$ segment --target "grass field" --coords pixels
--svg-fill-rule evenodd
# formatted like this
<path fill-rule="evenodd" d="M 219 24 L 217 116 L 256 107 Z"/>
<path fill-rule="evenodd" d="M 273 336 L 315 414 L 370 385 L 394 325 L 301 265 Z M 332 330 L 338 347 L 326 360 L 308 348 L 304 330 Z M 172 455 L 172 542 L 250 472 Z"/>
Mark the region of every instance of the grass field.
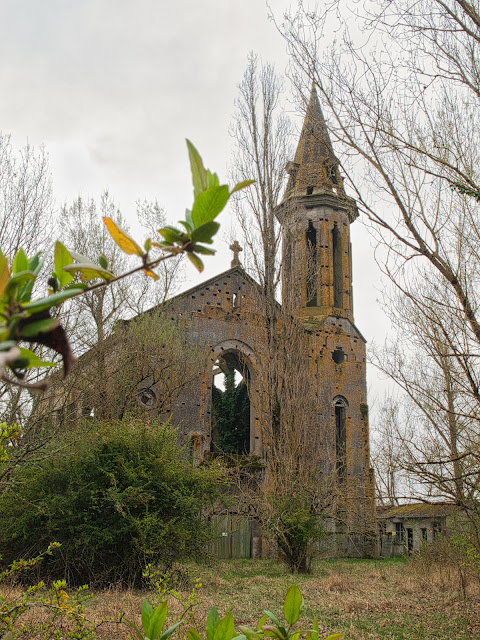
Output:
<path fill-rule="evenodd" d="M 281 617 L 283 600 L 289 586 L 296 582 L 305 599 L 305 610 L 300 622 L 308 630 L 314 617 L 318 618 L 322 639 L 334 632 L 343 632 L 346 640 L 382 639 L 387 640 L 467 640 L 480 637 L 480 586 L 478 578 L 471 577 L 465 584 L 465 591 L 461 588 L 458 569 L 447 562 L 416 558 L 408 560 L 317 560 L 311 576 L 290 575 L 281 564 L 272 560 L 217 560 L 209 564 L 191 564 L 175 570 L 173 587 L 178 591 L 178 597 L 168 596 L 170 616 L 166 623 L 174 623 L 187 605 L 196 579 L 200 579 L 203 585 L 196 593 L 192 606 L 185 617 L 205 637 L 205 616 L 214 604 L 222 616 L 232 609 L 236 624 L 255 626 L 265 609 L 269 609 Z M 94 592 L 85 609 L 86 617 L 96 623 L 96 637 L 100 640 L 126 640 L 130 637 L 128 626 L 117 621 L 122 615 L 139 625 L 142 599 L 146 596 L 153 604 L 160 597 L 155 589 L 148 591 L 112 589 Z M 72 623 L 65 617 L 58 621 L 61 628 L 55 636 L 52 631 L 35 634 L 24 632 L 20 637 L 32 639 L 83 637 L 67 635 Z M 43 622 L 44 609 L 34 608 L 22 615 L 21 621 L 26 624 Z M 186 624 L 180 627 L 172 640 L 186 640 Z M 10 592 L 7 600 L 19 592 L 17 587 L 2 585 Z"/>
<path fill-rule="evenodd" d="M 200 630 L 204 629 L 205 614 L 214 604 L 223 616 L 231 608 L 237 624 L 255 625 L 265 608 L 280 614 L 284 596 L 292 581 L 298 585 L 305 599 L 304 622 L 307 627 L 314 616 L 318 617 L 323 638 L 332 632 L 344 632 L 346 640 L 374 639 L 465 640 L 480 637 L 480 586 L 471 579 L 464 599 L 455 568 L 443 563 L 432 564 L 417 560 L 317 560 L 312 576 L 290 576 L 279 563 L 268 560 L 233 560 L 217 561 L 211 565 L 189 565 L 182 570 L 183 579 L 178 586 L 183 597 L 187 597 L 195 578 L 200 578 L 203 586 L 198 592 L 192 614 L 192 622 Z M 97 594 L 87 606 L 87 616 L 97 619 L 116 616 L 119 611 L 124 611 L 127 617 L 138 620 L 142 597 L 149 596 L 148 592 L 120 591 L 112 590 Z M 128 631 L 119 624 L 104 624 L 98 630 L 98 638 L 128 638 Z M 180 611 L 180 605 L 170 596 L 171 614 Z"/>

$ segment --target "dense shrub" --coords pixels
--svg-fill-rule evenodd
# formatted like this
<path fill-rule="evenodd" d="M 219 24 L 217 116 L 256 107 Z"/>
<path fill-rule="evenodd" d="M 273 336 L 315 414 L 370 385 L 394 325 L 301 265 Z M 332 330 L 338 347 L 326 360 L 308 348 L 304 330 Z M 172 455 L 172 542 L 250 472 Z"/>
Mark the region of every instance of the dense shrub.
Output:
<path fill-rule="evenodd" d="M 0 500 L 0 552 L 5 563 L 23 557 L 30 557 L 44 550 L 52 540 L 62 544 L 60 551 L 45 559 L 40 568 L 42 578 L 66 578 L 70 584 L 139 583 L 144 565 L 151 563 L 167 567 L 177 560 L 202 554 L 209 535 L 207 523 L 201 514 L 202 508 L 216 497 L 220 478 L 219 467 L 195 468 L 183 451 L 177 447 L 175 431 L 168 426 L 156 423 L 148 427 L 133 419 L 106 425 L 93 424 L 76 445 L 64 448 L 57 442 L 56 451 L 41 463 L 18 470 L 11 489 Z"/>

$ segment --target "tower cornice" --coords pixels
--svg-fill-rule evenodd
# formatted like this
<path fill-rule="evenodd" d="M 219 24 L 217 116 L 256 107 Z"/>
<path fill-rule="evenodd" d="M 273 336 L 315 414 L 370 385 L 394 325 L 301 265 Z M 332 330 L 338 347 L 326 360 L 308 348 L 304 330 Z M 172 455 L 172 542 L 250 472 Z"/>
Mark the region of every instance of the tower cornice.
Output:
<path fill-rule="evenodd" d="M 359 215 L 356 200 L 345 195 L 341 197 L 327 192 L 301 196 L 293 196 L 284 200 L 275 208 L 274 212 L 280 224 L 285 224 L 292 215 L 292 209 L 305 210 L 321 207 L 327 207 L 335 211 L 346 211 L 350 223 L 354 222 Z"/>

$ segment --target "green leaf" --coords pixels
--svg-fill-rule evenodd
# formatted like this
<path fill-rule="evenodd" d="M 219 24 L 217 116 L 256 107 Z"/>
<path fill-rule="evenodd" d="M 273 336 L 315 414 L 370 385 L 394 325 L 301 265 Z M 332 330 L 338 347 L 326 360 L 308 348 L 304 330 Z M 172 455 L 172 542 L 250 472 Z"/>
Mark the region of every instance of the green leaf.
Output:
<path fill-rule="evenodd" d="M 182 622 L 183 621 L 179 621 L 173 625 L 166 630 L 159 638 L 158 640 L 167 640 L 167 639 L 175 630 Z M 153 637 L 152 640 L 156 640 Z"/>
<path fill-rule="evenodd" d="M 224 618 L 220 620 L 216 628 L 214 633 L 213 640 L 231 640 L 235 634 L 234 623 L 232 612 L 230 611 Z"/>
<path fill-rule="evenodd" d="M 109 233 L 114 241 L 120 248 L 123 252 L 129 255 L 136 255 L 141 257 L 145 254 L 141 248 L 131 236 L 111 219 L 111 218 L 104 216 L 103 219 L 105 225 Z"/>
<path fill-rule="evenodd" d="M 204 268 L 204 265 L 202 261 L 196 254 L 191 252 L 187 252 L 187 254 L 188 258 L 197 269 L 200 272 L 202 272 Z"/>
<path fill-rule="evenodd" d="M 342 633 L 336 633 L 334 634 L 329 636 L 324 640 L 339 640 L 339 639 L 344 637 L 344 634 Z"/>
<path fill-rule="evenodd" d="M 281 624 L 278 618 L 271 612 L 267 610 L 265 610 L 264 613 L 267 617 L 271 619 L 277 626 L 281 626 Z"/>
<path fill-rule="evenodd" d="M 187 143 L 192 175 L 192 181 L 194 189 L 194 198 L 196 199 L 201 193 L 207 189 L 207 172 L 204 167 L 202 159 L 200 155 L 192 143 L 187 139 Z"/>
<path fill-rule="evenodd" d="M 257 631 L 260 632 L 267 621 L 268 619 L 268 615 L 264 614 L 260 619 L 257 626 Z"/>
<path fill-rule="evenodd" d="M 313 621 L 312 630 L 307 631 L 307 640 L 318 640 L 319 636 L 319 632 L 318 621 L 317 617 L 315 616 Z"/>
<path fill-rule="evenodd" d="M 70 249 L 68 249 L 69 252 L 75 262 L 83 264 L 88 264 L 86 263 L 93 265 L 95 264 L 91 259 Z"/>
<path fill-rule="evenodd" d="M 230 195 L 243 189 L 246 188 L 257 181 L 253 180 L 246 180 L 236 184 L 232 191 L 231 190 Z"/>
<path fill-rule="evenodd" d="M 8 283 L 7 288 L 8 291 L 12 291 L 18 288 L 22 285 L 25 285 L 28 281 L 33 283 L 36 279 L 36 275 L 29 271 L 23 271 L 15 274 L 11 277 Z M 17 296 L 17 300 L 20 296 Z"/>
<path fill-rule="evenodd" d="M 172 244 L 178 243 L 182 244 L 183 240 L 184 234 L 175 228 L 170 226 L 167 226 L 158 230 L 159 232 L 169 244 L 174 245 Z"/>
<path fill-rule="evenodd" d="M 126 619 L 125 620 L 125 621 L 132 629 L 135 633 L 138 639 L 139 640 L 145 640 L 145 636 L 144 635 L 138 628 L 134 623 Z"/>
<path fill-rule="evenodd" d="M 20 248 L 14 258 L 12 265 L 12 274 L 16 274 L 20 272 L 29 270 L 29 262 L 23 248 Z"/>
<path fill-rule="evenodd" d="M 227 185 L 223 185 L 210 188 L 200 194 L 195 200 L 192 211 L 192 220 L 196 228 L 214 219 L 224 208 L 229 198 L 229 191 Z"/>
<path fill-rule="evenodd" d="M 79 294 L 84 288 L 76 287 L 58 292 L 46 298 L 42 298 L 23 305 L 23 309 L 29 312 L 39 312 L 61 304 L 66 300 Z"/>
<path fill-rule="evenodd" d="M 199 633 L 192 627 L 190 627 L 187 632 L 187 640 L 203 640 Z"/>
<path fill-rule="evenodd" d="M 103 254 L 102 253 L 99 257 L 98 261 L 101 267 L 105 269 L 108 269 L 108 261 L 105 255 Z"/>
<path fill-rule="evenodd" d="M 59 318 L 46 318 L 34 321 L 23 325 L 20 333 L 21 337 L 29 338 L 33 338 L 41 333 L 48 333 L 56 328 L 60 323 Z"/>
<path fill-rule="evenodd" d="M 207 188 L 209 188 L 220 185 L 219 184 L 219 179 L 217 174 L 210 172 L 207 168 Z"/>
<path fill-rule="evenodd" d="M 293 584 L 290 587 L 286 595 L 283 608 L 284 612 L 284 616 L 289 625 L 295 624 L 298 620 L 303 609 L 304 603 L 303 598 L 297 586 Z"/>
<path fill-rule="evenodd" d="M 190 231 L 193 230 L 194 226 L 193 220 L 192 217 L 192 213 L 190 209 L 186 209 L 185 212 L 185 221 L 188 225 L 190 227 Z"/>
<path fill-rule="evenodd" d="M 100 266 L 93 263 L 88 262 L 83 264 L 79 263 L 74 263 L 64 267 L 64 270 L 68 272 L 77 272 L 81 273 L 81 278 L 87 281 L 92 279 L 99 278 L 108 281 L 114 278 L 114 274 Z"/>
<path fill-rule="evenodd" d="M 146 636 L 150 625 L 150 620 L 152 616 L 153 612 L 153 607 L 145 597 L 142 602 L 141 613 L 142 626 Z"/>
<path fill-rule="evenodd" d="M 40 260 L 40 252 L 38 252 L 30 261 L 28 266 L 28 270 L 32 272 L 36 275 L 40 272 L 41 268 L 43 265 L 43 261 Z"/>
<path fill-rule="evenodd" d="M 88 289 L 89 285 L 87 283 L 83 282 L 73 282 L 64 289 L 66 290 L 75 289 L 80 290 L 84 290 Z"/>
<path fill-rule="evenodd" d="M 190 234 L 193 230 L 193 225 L 186 221 L 179 221 L 179 225 L 180 224 L 184 227 L 188 234 Z"/>
<path fill-rule="evenodd" d="M 213 640 L 215 630 L 220 620 L 220 618 L 217 609 L 213 606 L 209 611 L 207 616 L 206 623 L 206 628 L 207 640 Z"/>
<path fill-rule="evenodd" d="M 23 368 L 48 367 L 59 366 L 55 363 L 41 360 L 34 352 L 28 349 L 21 347 L 20 350 L 20 358 L 28 360 L 28 365 Z"/>
<path fill-rule="evenodd" d="M 260 640 L 260 638 L 259 634 L 252 629 L 248 627 L 244 626 L 238 626 L 239 629 L 245 637 L 249 640 Z"/>
<path fill-rule="evenodd" d="M 72 274 L 64 271 L 64 267 L 71 264 L 73 261 L 72 255 L 61 242 L 57 241 L 55 244 L 54 257 L 54 262 L 55 274 L 60 284 L 61 288 L 72 282 L 73 278 Z"/>
<path fill-rule="evenodd" d="M 287 640 L 287 635 L 283 627 L 271 625 L 263 625 L 263 632 L 264 636 L 269 637 L 277 638 L 279 640 Z"/>
<path fill-rule="evenodd" d="M 167 602 L 161 602 L 155 609 L 150 617 L 148 629 L 143 628 L 146 632 L 146 634 L 150 640 L 155 640 L 161 633 L 167 616 L 168 610 Z"/>
<path fill-rule="evenodd" d="M 213 242 L 212 238 L 217 232 L 220 226 L 218 222 L 210 221 L 195 228 L 195 229 L 191 234 L 191 238 L 192 242 L 205 242 L 209 244 Z"/>
<path fill-rule="evenodd" d="M 147 253 L 149 252 L 152 246 L 152 243 L 151 238 L 147 238 L 144 243 L 144 248 Z"/>
<path fill-rule="evenodd" d="M 194 244 L 196 245 L 193 245 L 192 250 L 194 253 L 197 253 L 205 255 L 214 255 L 216 252 L 216 250 L 211 249 L 198 244 Z"/>

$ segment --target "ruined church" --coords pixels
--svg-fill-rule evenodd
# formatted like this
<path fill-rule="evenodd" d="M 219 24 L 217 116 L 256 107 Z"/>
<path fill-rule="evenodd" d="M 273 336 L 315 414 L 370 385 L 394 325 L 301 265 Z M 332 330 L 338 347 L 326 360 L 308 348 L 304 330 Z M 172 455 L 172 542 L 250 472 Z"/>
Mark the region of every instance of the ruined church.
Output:
<path fill-rule="evenodd" d="M 316 466 L 325 468 L 333 481 L 333 493 L 343 494 L 342 503 L 334 508 L 343 513 L 329 519 L 328 554 L 333 555 L 363 555 L 370 552 L 369 533 L 373 530 L 374 508 L 374 481 L 369 458 L 369 444 L 365 340 L 354 323 L 350 226 L 358 216 L 356 202 L 345 193 L 342 177 L 316 93 L 312 91 L 294 160 L 286 168 L 289 175 L 284 195 L 275 212 L 282 234 L 282 302 L 278 309 L 287 309 L 299 335 L 308 337 L 308 352 L 302 374 L 309 391 L 298 400 L 298 413 L 308 412 L 312 437 L 310 451 Z M 241 248 L 236 241 L 231 247 L 233 256 L 230 269 L 178 295 L 156 309 L 162 316 L 181 326 L 186 341 L 195 347 L 199 355 L 194 374 L 181 384 L 166 412 L 160 406 L 162 390 L 156 381 L 147 375 L 126 382 L 137 404 L 152 415 L 170 416 L 182 441 L 189 444 L 194 461 L 199 464 L 216 452 L 237 453 L 261 467 L 266 458 L 265 434 L 269 430 L 266 381 L 269 359 L 264 302 L 262 288 L 242 267 L 239 255 Z M 262 536 L 255 521 L 255 506 L 239 502 L 226 515 L 221 527 L 225 545 L 216 550 L 222 555 L 263 555 Z M 236 398 L 237 438 L 226 440 L 215 404 L 222 395 L 218 382 L 226 373 L 232 386 L 234 372 L 241 380 Z M 77 416 L 92 416 L 94 404 L 83 404 L 76 412 Z M 282 345 L 283 351 L 294 355 L 300 346 L 293 340 Z M 87 387 L 87 402 L 94 402 Z M 88 352 L 85 359 L 88 374 Z"/>
<path fill-rule="evenodd" d="M 341 479 L 348 495 L 347 520 L 351 535 L 338 553 L 358 556 L 368 551 L 359 533 L 371 529 L 373 514 L 373 478 L 369 457 L 369 445 L 365 340 L 354 323 L 350 226 L 358 215 L 355 201 L 346 195 L 342 178 L 316 92 L 312 91 L 294 160 L 286 168 L 289 175 L 283 199 L 275 211 L 282 233 L 282 305 L 288 300 L 292 314 L 312 339 L 310 382 L 315 389 L 315 428 L 325 435 L 325 447 L 318 451 L 318 459 L 342 456 Z M 175 297 L 165 305 L 165 315 L 175 321 L 181 320 L 189 340 L 204 350 L 204 367 L 193 380 L 181 390 L 172 407 L 172 422 L 190 443 L 194 458 L 200 463 L 213 449 L 219 437 L 212 408 L 216 375 L 237 370 L 247 383 L 249 404 L 246 429 L 239 452 L 262 459 L 264 449 L 262 444 L 265 360 L 268 356 L 264 333 L 256 329 L 262 325 L 263 306 L 259 304 L 260 286 L 243 270 L 239 257 L 240 246 L 235 242 L 231 247 L 234 254 L 230 269 Z M 145 404 L 154 401 L 155 389 L 144 389 Z"/>

